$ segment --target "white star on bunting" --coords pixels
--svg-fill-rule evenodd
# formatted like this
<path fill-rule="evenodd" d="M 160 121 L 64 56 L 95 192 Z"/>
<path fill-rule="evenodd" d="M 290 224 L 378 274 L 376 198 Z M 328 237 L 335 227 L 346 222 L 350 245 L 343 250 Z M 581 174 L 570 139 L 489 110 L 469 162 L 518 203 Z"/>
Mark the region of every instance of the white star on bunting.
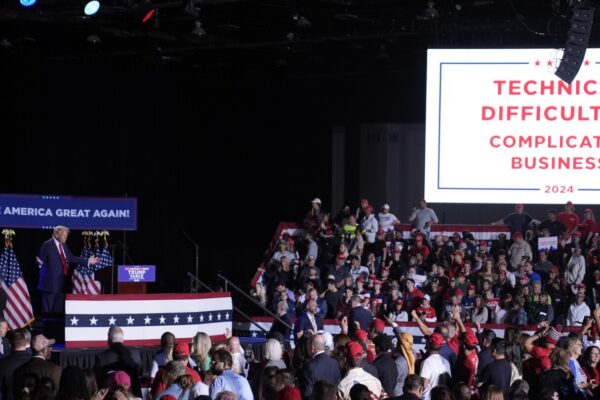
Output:
<path fill-rule="evenodd" d="M 70 321 L 71 322 L 71 326 L 76 325 L 78 325 L 78 321 L 79 321 L 76 317 L 75 315 Z"/>
<path fill-rule="evenodd" d="M 162 314 L 160 318 L 159 317 L 160 323 L 161 324 L 165 324 L 165 321 L 166 319 Z"/>
<path fill-rule="evenodd" d="M 149 316 L 146 316 L 145 320 L 144 318 L 145 325 L 149 325 L 151 321 L 151 317 L 150 319 Z"/>
<path fill-rule="evenodd" d="M 209 322 L 211 322 L 213 318 L 212 312 L 210 315 L 209 313 Z"/>
<path fill-rule="evenodd" d="M 187 323 L 192 323 L 193 321 L 193 317 L 190 315 L 188 315 L 187 319 Z"/>
<path fill-rule="evenodd" d="M 200 322 L 203 322 L 204 318 L 204 316 L 205 315 L 201 314 L 199 320 L 200 318 Z"/>
<path fill-rule="evenodd" d="M 176 315 L 173 319 L 174 323 L 178 324 L 179 322 L 179 317 Z"/>
<path fill-rule="evenodd" d="M 116 324 L 116 320 L 112 315 L 109 319 L 109 327 L 110 325 L 114 325 Z"/>
<path fill-rule="evenodd" d="M 134 317 L 133 319 L 130 315 L 128 319 L 127 317 L 127 325 L 133 325 L 134 319 Z"/>
<path fill-rule="evenodd" d="M 90 320 L 90 325 L 94 325 L 97 326 L 97 321 L 99 320 L 94 317 L 96 316 L 93 316 Z"/>
<path fill-rule="evenodd" d="M 220 322 L 221 319 L 221 313 L 218 313 L 217 318 Z"/>

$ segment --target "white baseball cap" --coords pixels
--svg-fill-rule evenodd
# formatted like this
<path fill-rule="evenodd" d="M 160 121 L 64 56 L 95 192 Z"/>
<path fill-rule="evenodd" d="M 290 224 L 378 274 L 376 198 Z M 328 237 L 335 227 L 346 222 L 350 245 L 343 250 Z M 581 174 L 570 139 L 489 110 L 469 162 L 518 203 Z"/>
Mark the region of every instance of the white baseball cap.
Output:
<path fill-rule="evenodd" d="M 313 203 L 321 204 L 321 200 L 319 198 L 315 198 L 310 202 Z"/>

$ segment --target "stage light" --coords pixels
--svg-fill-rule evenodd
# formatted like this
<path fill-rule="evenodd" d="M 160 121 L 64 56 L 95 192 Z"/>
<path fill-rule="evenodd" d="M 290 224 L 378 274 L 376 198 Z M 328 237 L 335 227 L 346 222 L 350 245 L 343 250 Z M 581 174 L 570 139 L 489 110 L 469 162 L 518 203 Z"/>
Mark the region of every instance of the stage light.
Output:
<path fill-rule="evenodd" d="M 299 14 L 294 14 L 292 15 L 292 19 L 294 22 L 296 27 L 302 29 L 307 29 L 311 28 L 312 25 L 310 21 L 305 17 Z"/>
<path fill-rule="evenodd" d="M 201 22 L 197 20 L 194 23 L 194 28 L 191 33 L 192 35 L 201 37 L 206 35 L 206 32 L 203 27 Z"/>
<path fill-rule="evenodd" d="M 20 0 L 20 2 L 21 6 L 26 7 L 30 7 L 36 4 L 37 0 Z"/>
<path fill-rule="evenodd" d="M 97 0 L 84 0 L 84 14 L 88 16 L 91 16 L 95 14 L 99 11 L 100 7 L 100 2 Z"/>
<path fill-rule="evenodd" d="M 434 1 L 428 1 L 426 4 L 426 8 L 423 12 L 423 15 L 422 13 L 424 19 L 434 19 L 439 17 L 439 11 L 436 9 Z"/>
<path fill-rule="evenodd" d="M 595 9 L 592 2 L 588 1 L 583 1 L 573 5 L 573 14 L 570 23 L 570 28 L 568 34 L 563 56 L 557 69 L 555 75 L 567 83 L 571 83 L 575 78 L 584 60 L 586 52 L 589 42 Z"/>

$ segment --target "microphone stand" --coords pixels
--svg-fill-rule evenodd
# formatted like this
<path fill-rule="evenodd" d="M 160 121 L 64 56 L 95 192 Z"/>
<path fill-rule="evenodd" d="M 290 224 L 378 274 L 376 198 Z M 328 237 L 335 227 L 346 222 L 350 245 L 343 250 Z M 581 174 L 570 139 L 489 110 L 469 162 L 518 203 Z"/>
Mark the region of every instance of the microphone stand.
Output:
<path fill-rule="evenodd" d="M 188 240 L 195 248 L 195 279 L 193 287 L 193 292 L 196 293 L 198 292 L 198 287 L 199 259 L 199 245 L 192 239 L 188 233 L 184 230 L 183 233 Z M 190 290 L 192 290 L 192 285 L 190 285 Z"/>

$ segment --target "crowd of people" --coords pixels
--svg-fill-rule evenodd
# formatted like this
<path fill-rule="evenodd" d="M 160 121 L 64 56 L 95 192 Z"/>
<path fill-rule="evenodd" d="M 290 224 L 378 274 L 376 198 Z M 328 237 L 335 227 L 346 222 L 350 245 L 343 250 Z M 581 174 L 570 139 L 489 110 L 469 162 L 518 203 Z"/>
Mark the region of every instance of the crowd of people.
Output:
<path fill-rule="evenodd" d="M 354 212 L 347 205 L 333 218 L 324 210 L 318 197 L 304 219 L 301 233 L 294 236 L 283 234 L 270 260 L 260 267 L 251 283 L 257 299 L 279 316 L 272 329 L 300 344 L 303 339 L 323 330 L 323 319 L 336 319 L 349 339 L 363 344 L 367 360 L 371 362 L 390 350 L 396 359 L 405 358 L 397 336 L 395 346 L 379 348 L 370 333 L 383 330 L 382 326 L 412 321 L 418 324 L 427 340 L 428 351 L 420 365 L 411 370 L 424 378 L 424 399 L 433 398 L 432 390 L 440 381 L 430 378 L 432 371 L 446 371 L 451 389 L 465 384 L 471 396 L 492 396 L 489 385 L 499 387 L 504 398 L 527 398 L 527 390 L 511 391 L 511 385 L 527 386 L 536 397 L 569 396 L 588 398 L 599 397 L 598 385 L 600 381 L 595 359 L 600 343 L 599 324 L 600 252 L 597 227 L 592 209 L 586 209 L 581 220 L 569 201 L 563 211 L 549 210 L 546 219 L 536 219 L 526 213 L 522 204 L 517 204 L 513 212 L 490 225 L 505 225 L 511 236 L 500 234 L 493 240 L 477 240 L 471 232 L 456 232 L 452 235 L 431 235 L 431 226 L 439 222 L 435 213 L 422 199 L 407 219 L 412 226 L 408 236 L 388 204 L 382 205 L 378 214 L 365 198 Z M 487 323 L 500 324 L 507 328 L 503 338 L 495 338 L 494 331 L 478 328 Z M 526 327 L 536 335 L 527 338 L 520 332 Z M 400 394 L 389 385 L 386 392 L 390 396 Z M 385 369 L 375 374 L 383 384 Z M 405 369 L 398 368 L 399 377 L 406 377 Z M 556 238 L 554 242 L 540 241 L 539 238 Z M 540 242 L 556 244 L 539 248 Z M 438 323 L 432 332 L 428 326 Z"/>

